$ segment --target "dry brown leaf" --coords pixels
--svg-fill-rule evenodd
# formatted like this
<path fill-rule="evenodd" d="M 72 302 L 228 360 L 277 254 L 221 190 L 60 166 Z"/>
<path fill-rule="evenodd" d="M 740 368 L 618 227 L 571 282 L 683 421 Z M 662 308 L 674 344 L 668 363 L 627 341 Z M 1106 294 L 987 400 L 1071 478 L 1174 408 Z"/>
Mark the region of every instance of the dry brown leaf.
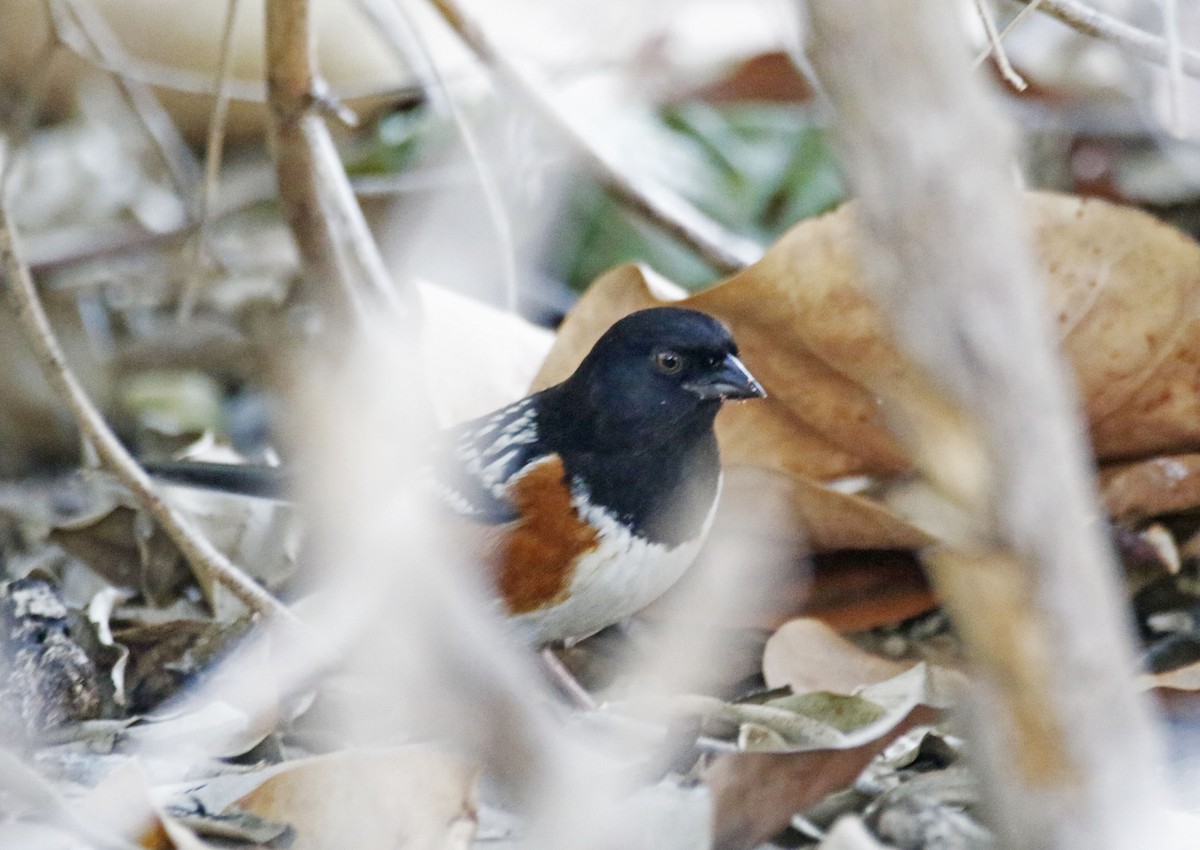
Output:
<path fill-rule="evenodd" d="M 207 693 L 220 696 L 201 702 L 194 700 L 186 701 L 182 710 L 164 709 L 162 714 L 146 718 L 142 724 L 131 727 L 126 734 L 128 740 L 148 751 L 167 752 L 176 755 L 184 753 L 200 757 L 233 757 L 248 752 L 276 729 L 279 721 L 280 687 L 272 665 L 268 646 L 263 642 L 250 641 L 234 651 L 245 655 L 231 657 L 211 671 L 211 677 L 207 681 Z"/>
<path fill-rule="evenodd" d="M 1200 505 L 1200 454 L 1184 454 L 1110 466 L 1100 470 L 1100 486 L 1103 503 L 1110 516 L 1119 521 L 1138 522 L 1147 518 L 1188 509 Z"/>
<path fill-rule="evenodd" d="M 175 846 L 166 831 L 158 805 L 153 801 L 149 782 L 138 761 L 134 759 L 126 762 L 112 771 L 79 801 L 80 819 L 104 834 L 125 838 L 134 837 L 135 846 L 152 850 L 171 850 Z"/>
<path fill-rule="evenodd" d="M 795 694 L 819 690 L 847 694 L 854 693 L 857 689 L 895 677 L 911 666 L 866 652 L 841 636 L 828 626 L 816 619 L 798 619 L 785 624 L 768 639 L 763 656 L 763 674 L 768 688 L 789 686 Z"/>
<path fill-rule="evenodd" d="M 838 632 L 856 632 L 896 623 L 930 610 L 938 605 L 938 601 L 915 555 L 902 551 L 868 552 L 843 551 L 824 553 L 813 558 L 813 580 L 810 591 L 794 615 L 817 618 Z"/>
<path fill-rule="evenodd" d="M 459 759 L 428 749 L 414 747 L 337 753 L 289 763 L 234 803 L 234 807 L 273 821 L 289 823 L 295 832 L 292 850 L 321 850 L 332 847 L 354 847 L 360 850 L 466 850 L 473 840 L 476 817 L 476 770 Z"/>
<path fill-rule="evenodd" d="M 852 203 L 831 214 L 802 222 L 776 243 L 759 262 L 717 286 L 689 298 L 677 299 L 636 266 L 617 267 L 596 281 L 567 320 L 534 386 L 546 386 L 565 377 L 612 321 L 638 308 L 673 303 L 709 312 L 731 325 L 747 363 L 771 394 L 765 401 L 731 407 L 720 414 L 718 428 L 725 465 L 770 468 L 798 481 L 796 503 L 815 548 L 885 548 L 901 538 L 921 539 L 922 533 L 884 509 L 869 518 L 852 497 L 823 488 L 822 483 L 846 475 L 890 476 L 913 466 L 886 424 L 880 399 L 905 400 L 904 409 L 922 412 L 914 427 L 939 427 L 951 438 L 960 424 L 890 341 L 878 310 L 861 290 L 852 229 Z M 1097 455 L 1103 460 L 1141 457 L 1200 446 L 1200 247 L 1176 230 L 1139 211 L 1103 202 L 1047 193 L 1029 193 L 1026 203 L 1047 282 L 1047 303 L 1076 372 Z"/>
<path fill-rule="evenodd" d="M 907 730 L 935 721 L 938 713 L 925 706 L 916 706 L 904 720 L 878 739 L 853 749 L 816 751 L 797 753 L 740 753 L 721 756 L 704 775 L 713 797 L 713 846 L 722 850 L 741 850 L 757 846 L 783 828 L 795 813 L 823 799 L 826 795 L 849 785 L 875 756 Z"/>
<path fill-rule="evenodd" d="M 513 314 L 432 284 L 421 282 L 417 286 L 421 297 L 422 321 L 420 332 L 421 375 L 438 426 L 445 427 L 488 413 L 523 396 L 530 381 L 552 345 L 553 333 Z"/>

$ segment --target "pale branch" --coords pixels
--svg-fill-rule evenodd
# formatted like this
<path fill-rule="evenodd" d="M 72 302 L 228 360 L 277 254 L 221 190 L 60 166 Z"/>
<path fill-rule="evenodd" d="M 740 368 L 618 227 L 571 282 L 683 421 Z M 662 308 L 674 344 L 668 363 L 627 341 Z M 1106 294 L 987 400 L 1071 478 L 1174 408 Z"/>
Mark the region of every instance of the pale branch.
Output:
<path fill-rule="evenodd" d="M 232 75 L 233 35 L 241 0 L 227 0 L 218 64 L 213 87 L 214 103 L 207 133 L 203 185 L 197 218 L 198 228 L 191 244 L 190 271 L 180 295 L 177 311 L 178 318 L 182 321 L 190 317 L 210 264 L 207 244 L 219 186 L 220 168 L 222 160 L 229 101 L 229 88 Z"/>
<path fill-rule="evenodd" d="M 1078 0 L 1039 0 L 1038 9 L 1083 34 L 1109 42 L 1142 59 L 1166 66 L 1171 62 L 1171 49 L 1167 39 L 1150 34 L 1099 11 Z M 1178 52 L 1178 64 L 1183 74 L 1200 78 L 1200 51 L 1182 47 Z M 1030 5 L 1034 0 L 1018 0 Z"/>
<path fill-rule="evenodd" d="M 715 270 L 727 274 L 736 272 L 760 258 L 763 251 L 758 244 L 730 232 L 679 196 L 661 187 L 636 180 L 622 170 L 615 158 L 601 149 L 564 116 L 542 84 L 503 54 L 466 10 L 455 0 L 429 0 L 442 17 L 476 55 L 533 108 L 580 156 L 586 167 L 602 181 L 610 192 L 632 210 L 692 250 Z"/>
<path fill-rule="evenodd" d="M 924 559 L 977 667 L 968 708 L 987 801 L 1008 850 L 1118 850 L 1138 846 L 1170 847 L 1161 746 L 1148 706 L 1131 681 L 1134 653 L 1115 561 L 1099 526 L 1087 452 L 1069 379 L 1056 351 L 1022 205 L 1011 175 L 1014 140 L 983 80 L 968 72 L 967 39 L 941 0 L 812 0 L 811 57 L 833 101 L 840 154 L 856 197 L 864 280 L 885 309 L 891 330 L 929 385 L 908 399 L 894 398 L 908 426 L 900 433 L 927 479 L 953 504 L 957 547 L 930 548 Z M 886 399 L 894 387 L 876 387 Z"/>
<path fill-rule="evenodd" d="M 334 326 L 357 323 L 367 308 L 364 299 L 369 296 L 377 304 L 389 304 L 399 316 L 412 316 L 416 309 L 416 297 L 408 288 L 398 289 L 389 275 L 350 186 L 330 134 L 318 110 L 328 93 L 316 74 L 313 37 L 308 0 L 266 0 L 266 44 L 268 102 L 277 180 L 286 218 L 299 248 L 305 277 L 321 299 Z"/>
<path fill-rule="evenodd" d="M 290 611 L 221 553 L 184 515 L 169 504 L 156 489 L 151 479 L 114 434 L 72 370 L 46 314 L 31 275 L 18 250 L 7 197 L 0 197 L 0 267 L 6 280 L 7 294 L 14 314 L 49 384 L 69 409 L 83 438 L 93 447 L 103 464 L 127 486 L 139 503 L 156 521 L 178 547 L 197 575 L 209 577 L 226 588 L 253 612 L 286 622 L 295 620 Z M 4 152 L 0 147 L 0 175 L 4 174 Z"/>

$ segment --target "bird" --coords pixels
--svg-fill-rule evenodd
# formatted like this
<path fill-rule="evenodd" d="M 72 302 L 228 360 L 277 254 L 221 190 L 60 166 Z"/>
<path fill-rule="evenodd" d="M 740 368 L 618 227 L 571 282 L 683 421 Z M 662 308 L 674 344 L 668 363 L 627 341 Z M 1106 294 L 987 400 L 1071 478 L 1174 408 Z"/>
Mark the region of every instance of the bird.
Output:
<path fill-rule="evenodd" d="M 420 482 L 441 508 L 455 519 L 483 529 L 480 559 L 487 564 L 497 600 L 506 618 L 532 645 L 545 646 L 583 637 L 629 618 L 668 590 L 695 560 L 713 522 L 723 479 L 714 422 L 723 403 L 766 397 L 766 392 L 741 360 L 732 332 L 719 320 L 698 310 L 667 306 L 644 309 L 619 319 L 601 336 L 568 379 L 438 434 L 432 442 Z M 285 483 L 278 469 L 185 462 L 149 464 L 147 470 L 166 481 L 261 496 L 276 494 Z"/>

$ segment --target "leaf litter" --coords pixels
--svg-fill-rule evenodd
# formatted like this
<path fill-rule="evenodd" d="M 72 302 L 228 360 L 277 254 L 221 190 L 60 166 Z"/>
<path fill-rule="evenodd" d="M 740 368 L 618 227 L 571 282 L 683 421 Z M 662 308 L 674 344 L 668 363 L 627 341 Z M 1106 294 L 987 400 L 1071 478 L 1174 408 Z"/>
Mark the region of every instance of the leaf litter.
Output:
<path fill-rule="evenodd" d="M 286 700 L 270 676 L 222 689 L 235 697 L 181 713 L 171 710 L 171 698 L 216 675 L 249 626 L 238 606 L 186 569 L 180 556 L 103 475 L 23 489 L 28 505 L 5 499 L 5 518 L 13 527 L 3 608 L 7 637 L 3 699 L 20 726 L 5 737 L 25 748 L 69 803 L 94 814 L 97 834 L 126 833 L 135 822 L 139 846 L 191 848 L 233 844 L 328 847 L 353 834 L 356 846 L 468 846 L 482 810 L 470 762 L 427 745 L 325 750 L 314 730 L 325 691 Z M 978 789 L 961 762 L 965 746 L 942 711 L 965 686 L 952 638 L 926 618 L 848 638 L 815 619 L 794 619 L 762 629 L 761 667 L 719 695 L 695 693 L 649 701 L 611 699 L 601 713 L 653 719 L 669 728 L 691 729 L 677 773 L 704 781 L 714 797 L 714 828 L 729 848 L 787 830 L 789 841 L 826 846 L 989 847 L 992 839 L 978 819 Z M 1122 532 L 1139 626 L 1148 645 L 1147 688 L 1200 691 L 1200 586 L 1192 448 L 1196 448 L 1197 246 L 1139 213 L 1098 202 L 1032 194 L 1029 205 L 1049 274 L 1051 308 L 1083 390 L 1106 504 Z M 722 452 L 745 493 L 778 495 L 810 550 L 917 550 L 938 535 L 911 522 L 896 506 L 913 468 L 889 430 L 888 393 L 922 391 L 881 331 L 881 321 L 858 288 L 848 230 L 853 206 L 794 228 L 757 265 L 688 301 L 731 322 L 751 365 L 773 395 L 767 407 L 738 407 L 721 416 Z M 598 279 L 552 344 L 547 334 L 431 290 L 430 387 L 442 423 L 473 415 L 521 394 L 548 350 L 537 385 L 561 375 L 597 331 L 625 311 L 677 299 L 682 293 L 643 269 L 623 265 Z M 297 583 L 295 530 L 277 507 L 177 492 L 173 498 L 267 587 L 284 593 Z M 125 398 L 149 411 L 142 430 L 195 431 L 195 412 L 143 387 Z M 20 818 L 0 825 L 2 840 L 77 840 L 80 824 Z M 169 770 L 136 752 L 147 743 L 178 752 L 204 744 L 190 780 L 163 784 Z M 479 346 L 516 353 L 480 369 Z M 722 741 L 737 752 L 714 756 L 703 739 Z M 1154 527 L 1179 544 L 1173 562 Z M 4 798 L 5 815 L 21 812 Z"/>

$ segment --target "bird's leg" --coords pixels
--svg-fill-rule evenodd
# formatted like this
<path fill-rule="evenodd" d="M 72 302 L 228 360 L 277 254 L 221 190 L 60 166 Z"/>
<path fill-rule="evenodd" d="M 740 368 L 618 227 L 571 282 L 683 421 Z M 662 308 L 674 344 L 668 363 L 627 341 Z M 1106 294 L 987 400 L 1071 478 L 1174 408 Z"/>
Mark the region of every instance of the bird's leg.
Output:
<path fill-rule="evenodd" d="M 539 655 L 543 665 L 550 679 L 563 694 L 575 707 L 585 710 L 595 710 L 598 706 L 596 701 L 559 658 L 550 646 L 541 648 Z"/>

